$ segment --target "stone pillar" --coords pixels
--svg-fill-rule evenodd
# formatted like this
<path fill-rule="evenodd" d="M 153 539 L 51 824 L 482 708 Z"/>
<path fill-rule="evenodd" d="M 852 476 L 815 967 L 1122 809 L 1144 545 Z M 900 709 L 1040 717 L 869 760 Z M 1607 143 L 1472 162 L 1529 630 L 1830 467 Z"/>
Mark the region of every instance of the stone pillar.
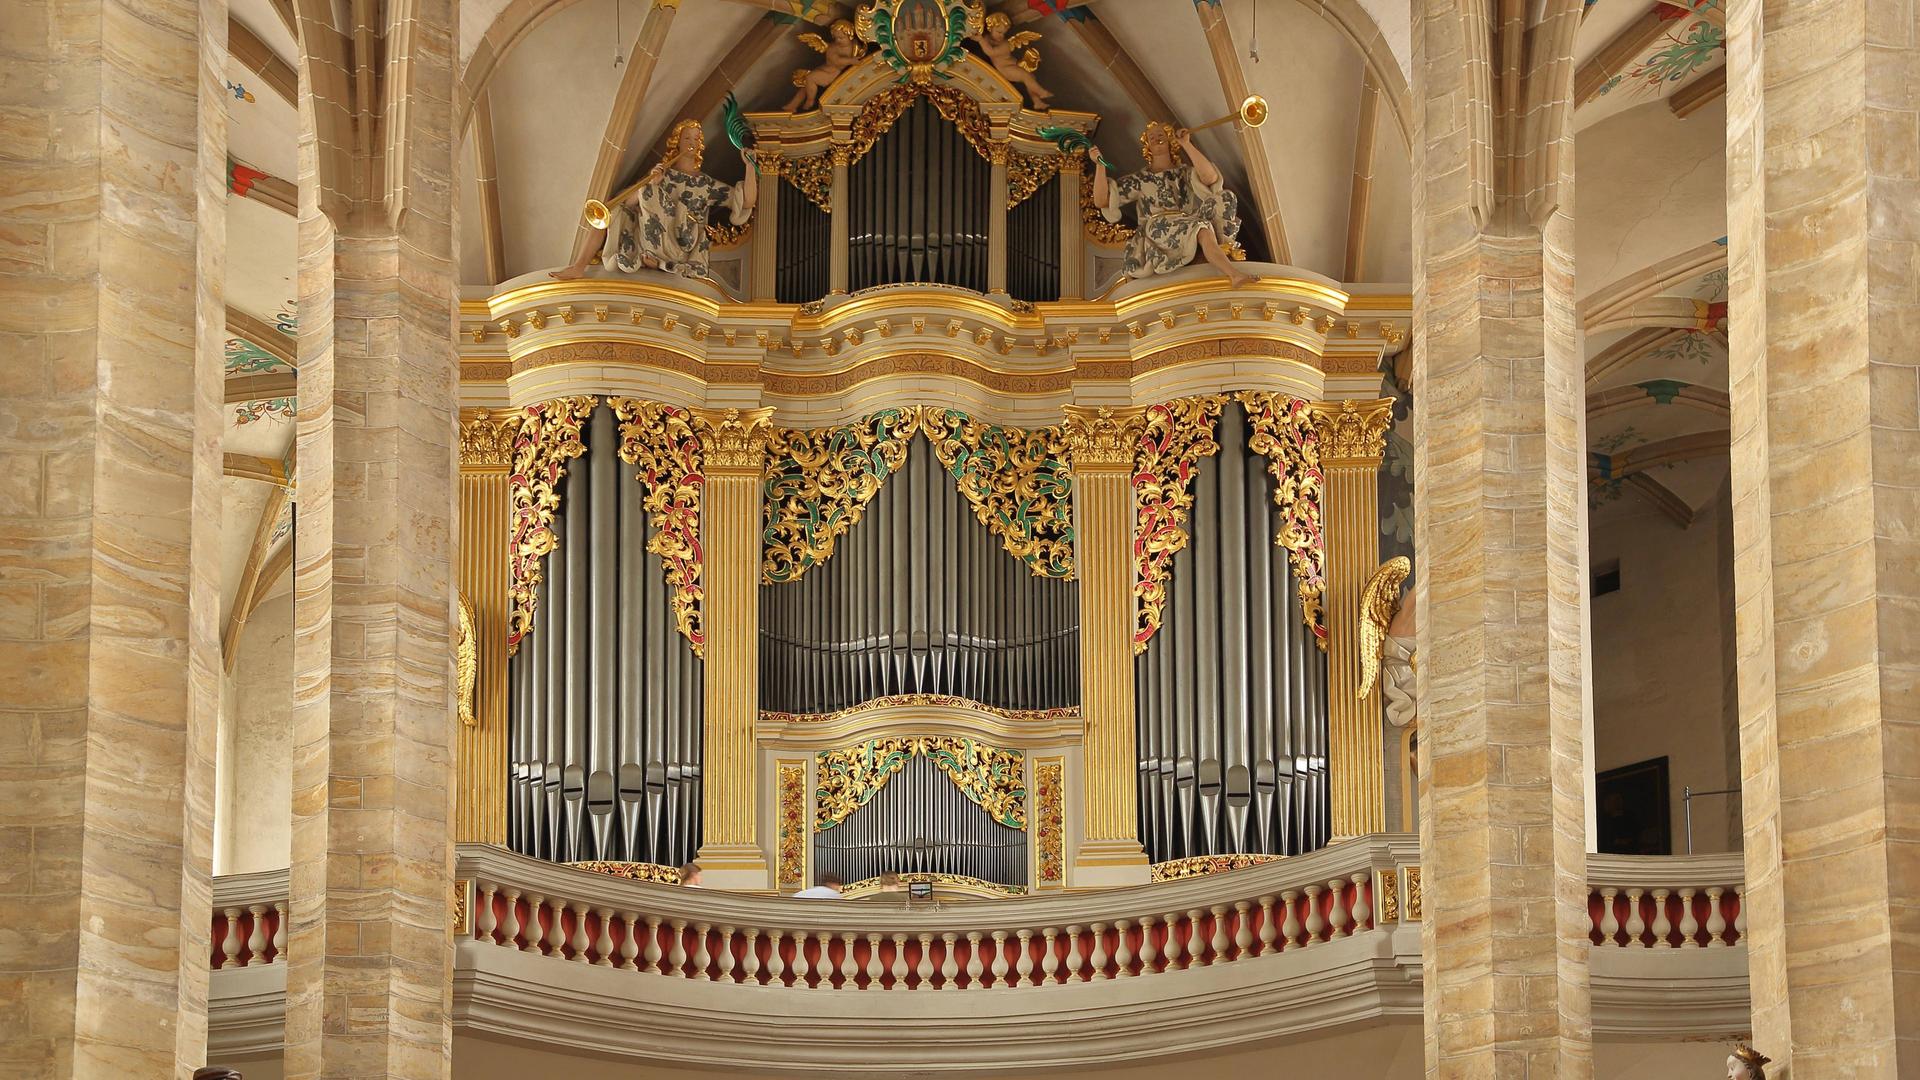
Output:
<path fill-rule="evenodd" d="M 474 625 L 477 667 L 471 694 L 471 718 L 463 712 L 457 734 L 456 841 L 506 844 L 506 779 L 508 764 L 507 664 L 506 637 L 508 625 L 508 549 L 510 542 L 509 476 L 512 440 L 518 429 L 518 414 L 496 415 L 482 409 L 463 419 L 460 426 L 459 541 L 458 589 L 470 608 Z"/>
<path fill-rule="evenodd" d="M 756 203 L 751 254 L 750 296 L 757 301 L 775 300 L 777 287 L 779 213 L 781 187 L 785 182 L 779 174 L 777 151 L 768 150 L 759 153 L 759 196 Z"/>
<path fill-rule="evenodd" d="M 349 98 L 366 80 L 347 80 L 336 66 L 344 41 L 333 28 L 303 23 L 301 39 L 316 51 L 301 68 L 302 115 L 298 280 L 300 399 L 297 439 L 301 512 L 296 525 L 292 825 L 284 1074 L 292 1080 L 442 1080 L 450 1053 L 455 710 L 454 686 L 457 376 L 451 194 L 452 5 L 428 2 L 406 8 L 405 49 L 397 51 L 400 27 L 387 25 L 385 92 L 407 107 Z M 343 118 L 364 111 L 392 119 L 372 161 Z"/>
<path fill-rule="evenodd" d="M 835 143 L 830 150 L 832 157 L 832 179 L 830 193 L 829 292 L 845 294 L 849 287 L 849 256 L 850 230 L 848 177 L 850 150 L 848 145 Z"/>
<path fill-rule="evenodd" d="M 1082 708 L 1084 732 L 1082 783 L 1084 829 L 1070 869 L 1069 886 L 1090 887 L 1146 883 L 1148 862 L 1138 835 L 1133 628 L 1133 537 L 1135 513 L 1131 483 L 1135 451 L 1142 429 L 1141 410 L 1067 406 L 1066 421 L 1072 460 L 1076 576 L 1079 583 Z"/>
<path fill-rule="evenodd" d="M 9 554 L 0 578 L 0 718 L 8 789 L 0 813 L 8 911 L 0 958 L 0 1074 L 40 1077 L 188 1077 L 205 1056 L 215 747 L 221 691 L 220 596 L 224 301 L 227 12 L 226 0 L 120 7 L 13 0 L 0 13 L 0 69 L 9 73 L 0 193 L 8 252 L 0 271 L 0 544 Z"/>
<path fill-rule="evenodd" d="M 1585 833 L 1583 504 L 1585 498 L 1584 373 L 1573 298 L 1570 58 L 1580 5 L 1556 0 L 1516 21 L 1494 24 L 1485 9 L 1455 0 L 1422 0 L 1414 9 L 1414 176 L 1414 347 L 1418 678 L 1420 708 L 1423 978 L 1428 1076 L 1579 1079 L 1592 1075 Z"/>
<path fill-rule="evenodd" d="M 756 777 L 754 731 L 758 714 L 758 644 L 764 446 L 772 409 L 696 412 L 696 427 L 701 439 L 705 482 L 701 521 L 704 554 L 702 620 L 707 636 L 705 652 L 705 746 L 702 779 L 702 835 L 698 858 L 707 886 L 759 892 L 773 888 L 766 853 L 757 837 L 757 811 L 760 795 Z"/>
<path fill-rule="evenodd" d="M 1383 724 L 1378 682 L 1364 697 L 1357 693 L 1360 679 L 1359 603 L 1363 587 L 1379 564 L 1378 473 L 1392 416 L 1393 399 L 1317 403 L 1313 408 L 1324 480 L 1323 537 L 1327 552 L 1326 608 L 1329 634 L 1329 753 L 1332 837 L 1341 839 L 1385 831 Z"/>
<path fill-rule="evenodd" d="M 1008 146 L 1004 141 L 992 144 L 989 183 L 987 292 L 1005 293 L 1007 289 L 1008 263 Z"/>
<path fill-rule="evenodd" d="M 1920 1075 L 1920 755 L 1920 508 L 1915 453 L 1920 444 L 1920 386 L 1914 349 L 1920 332 L 1920 231 L 1915 228 L 1920 141 L 1911 71 L 1920 59 L 1913 9 L 1884 0 L 1786 1 L 1732 5 L 1728 28 L 1730 358 L 1735 598 L 1750 988 L 1756 1044 L 1794 1078 Z"/>

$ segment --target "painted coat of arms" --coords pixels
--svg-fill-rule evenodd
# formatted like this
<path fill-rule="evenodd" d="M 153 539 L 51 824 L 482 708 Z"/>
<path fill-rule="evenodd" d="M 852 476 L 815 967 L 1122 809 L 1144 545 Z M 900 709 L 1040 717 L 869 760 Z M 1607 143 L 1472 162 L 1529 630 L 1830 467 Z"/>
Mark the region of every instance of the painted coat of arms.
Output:
<path fill-rule="evenodd" d="M 964 0 L 877 0 L 859 9 L 856 16 L 856 36 L 876 46 L 882 59 L 902 76 L 900 81 L 926 82 L 965 56 L 962 42 L 983 32 L 984 8 Z"/>

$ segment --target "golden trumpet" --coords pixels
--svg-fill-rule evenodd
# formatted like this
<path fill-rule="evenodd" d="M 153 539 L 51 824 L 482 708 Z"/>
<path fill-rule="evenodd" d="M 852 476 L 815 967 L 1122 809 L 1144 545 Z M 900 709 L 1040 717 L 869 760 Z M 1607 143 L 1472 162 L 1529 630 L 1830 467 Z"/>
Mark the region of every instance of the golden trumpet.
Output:
<path fill-rule="evenodd" d="M 1236 122 L 1249 128 L 1257 128 L 1264 124 L 1270 113 L 1268 104 L 1261 95 L 1251 94 L 1243 100 L 1235 111 L 1187 129 L 1185 133 L 1190 134 L 1231 122 Z"/>
<path fill-rule="evenodd" d="M 585 224 L 597 230 L 606 230 L 610 223 L 610 210 L 606 204 L 596 199 L 587 199 L 582 216 Z"/>

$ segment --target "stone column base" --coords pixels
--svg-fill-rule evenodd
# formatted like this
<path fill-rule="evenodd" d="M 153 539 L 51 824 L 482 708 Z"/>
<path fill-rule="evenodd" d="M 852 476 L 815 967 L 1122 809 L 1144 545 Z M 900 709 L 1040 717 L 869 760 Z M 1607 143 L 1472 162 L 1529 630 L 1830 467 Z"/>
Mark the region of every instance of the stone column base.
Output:
<path fill-rule="evenodd" d="M 1069 873 L 1069 885 L 1074 888 L 1106 888 L 1147 884 L 1150 879 L 1150 864 L 1141 844 L 1133 840 L 1084 841 L 1076 851 Z"/>
<path fill-rule="evenodd" d="M 702 887 L 727 891 L 756 892 L 773 892 L 773 882 L 765 853 L 756 845 L 714 844 L 701 847 L 695 860 L 701 868 Z"/>

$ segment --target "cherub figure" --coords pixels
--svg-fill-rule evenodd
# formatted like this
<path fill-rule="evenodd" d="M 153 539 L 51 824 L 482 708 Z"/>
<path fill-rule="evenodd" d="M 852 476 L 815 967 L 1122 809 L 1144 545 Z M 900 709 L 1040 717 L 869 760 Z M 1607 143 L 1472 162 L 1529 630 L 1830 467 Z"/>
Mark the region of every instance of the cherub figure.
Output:
<path fill-rule="evenodd" d="M 798 40 L 824 55 L 823 62 L 819 67 L 796 69 L 791 79 L 797 91 L 787 106 L 789 113 L 814 109 L 820 93 L 829 86 L 844 72 L 864 57 L 866 49 L 856 38 L 854 25 L 846 19 L 837 19 L 829 27 L 831 42 L 812 32 L 800 34 Z"/>
<path fill-rule="evenodd" d="M 990 64 L 1002 77 L 1024 89 L 1034 110 L 1045 111 L 1050 107 L 1051 95 L 1033 74 L 1040 62 L 1039 52 L 1030 46 L 1042 36 L 1036 31 L 1024 31 L 1007 36 L 1012 22 L 1007 14 L 996 12 L 985 17 L 983 32 L 973 38 Z"/>

